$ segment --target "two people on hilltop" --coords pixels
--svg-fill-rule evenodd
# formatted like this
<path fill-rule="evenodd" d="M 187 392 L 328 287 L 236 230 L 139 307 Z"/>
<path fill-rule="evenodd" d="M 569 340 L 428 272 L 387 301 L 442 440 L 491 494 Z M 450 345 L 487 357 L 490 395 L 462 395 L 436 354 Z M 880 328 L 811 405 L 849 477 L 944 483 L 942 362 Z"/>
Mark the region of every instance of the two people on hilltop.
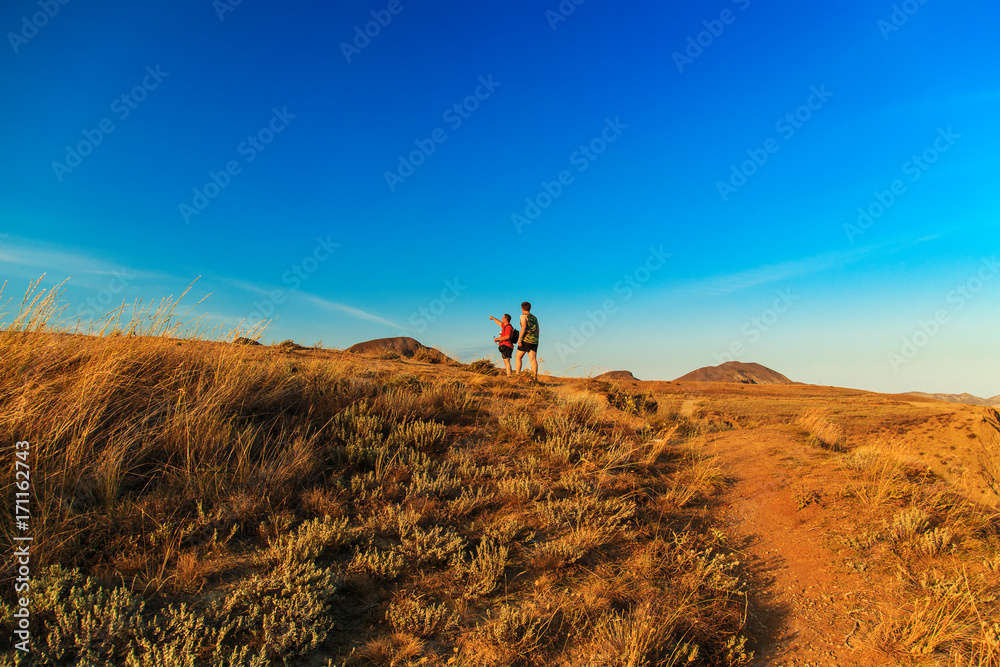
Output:
<path fill-rule="evenodd" d="M 520 332 L 515 364 L 515 372 L 520 373 L 524 354 L 528 353 L 531 370 L 537 379 L 538 372 L 537 353 L 539 337 L 539 326 L 537 318 L 530 311 L 532 306 L 528 301 L 521 304 Z M 508 377 L 512 372 L 510 361 L 513 351 L 513 336 L 514 330 L 511 324 L 511 318 L 510 314 L 504 314 L 503 318 L 499 320 L 493 316 L 489 317 L 502 328 L 499 336 L 494 338 L 504 363 Z"/>

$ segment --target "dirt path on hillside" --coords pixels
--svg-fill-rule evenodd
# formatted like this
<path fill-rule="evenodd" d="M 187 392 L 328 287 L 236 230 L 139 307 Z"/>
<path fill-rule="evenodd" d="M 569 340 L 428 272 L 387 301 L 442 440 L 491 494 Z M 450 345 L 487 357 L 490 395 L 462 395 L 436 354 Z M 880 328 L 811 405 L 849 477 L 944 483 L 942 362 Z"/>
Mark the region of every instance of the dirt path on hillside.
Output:
<path fill-rule="evenodd" d="M 698 399 L 686 399 L 682 404 L 680 408 L 679 413 L 681 416 L 689 418 L 693 416 L 695 409 L 698 407 L 699 401 Z"/>
<path fill-rule="evenodd" d="M 708 436 L 706 452 L 717 455 L 719 465 L 733 484 L 723 494 L 723 517 L 727 532 L 737 540 L 749 561 L 754 595 L 748 615 L 749 632 L 760 639 L 754 647 L 757 665 L 880 665 L 892 662 L 869 654 L 852 641 L 859 621 L 870 621 L 877 597 L 860 573 L 866 567 L 860 562 L 853 562 L 848 548 L 839 540 L 850 534 L 849 508 L 836 494 L 844 485 L 845 475 L 829 452 L 801 443 L 801 437 L 788 427 L 770 427 L 726 432 Z"/>

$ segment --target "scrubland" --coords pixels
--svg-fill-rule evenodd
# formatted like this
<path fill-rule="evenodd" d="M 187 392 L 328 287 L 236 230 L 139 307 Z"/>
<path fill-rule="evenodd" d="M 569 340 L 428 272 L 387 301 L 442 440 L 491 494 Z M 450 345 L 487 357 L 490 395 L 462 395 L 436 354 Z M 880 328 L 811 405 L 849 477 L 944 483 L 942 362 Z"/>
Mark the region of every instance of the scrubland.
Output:
<path fill-rule="evenodd" d="M 486 664 L 746 664 L 743 624 L 748 595 L 738 561 L 710 516 L 710 499 L 721 482 L 707 461 L 670 430 L 655 433 L 638 407 L 622 412 L 599 394 L 567 400 L 526 375 L 512 379 L 483 375 L 467 368 L 334 353 L 173 338 L 170 307 L 143 325 L 117 322 L 96 337 L 58 332 L 50 324 L 56 305 L 44 298 L 27 305 L 0 337 L 0 428 L 9 461 L 16 441 L 31 442 L 32 653 L 7 653 L 3 659 L 49 665 Z M 12 587 L 6 586 L 0 634 L 12 635 Z M 5 512 L 2 535 L 9 554 L 19 533 Z M 13 477 L 4 475 L 4 498 L 12 498 Z M 13 559 L 5 559 L 5 581 L 14 573 Z"/>
<path fill-rule="evenodd" d="M 179 335 L 174 301 L 86 335 L 57 326 L 58 300 L 31 293 L 0 334 L 0 433 L 10 473 L 3 476 L 4 503 L 12 507 L 14 442 L 31 442 L 31 653 L 4 650 L 0 664 L 81 665 L 747 665 L 778 629 L 750 630 L 747 622 L 763 593 L 720 515 L 731 483 L 706 445 L 731 433 L 778 427 L 837 463 L 845 481 L 830 501 L 851 509 L 831 547 L 845 562 L 865 562 L 865 583 L 880 601 L 859 622 L 847 646 L 890 664 L 1000 666 L 1000 519 L 975 489 L 940 475 L 928 461 L 936 435 L 953 420 L 978 458 L 962 470 L 997 488 L 1000 436 L 996 415 L 845 390 L 664 383 L 604 383 L 583 379 L 495 375 L 489 362 L 464 365 L 288 346 L 243 346 Z M 13 636 L 14 586 L 3 586 L 0 635 Z M 5 552 L 12 555 L 18 530 L 8 509 L 0 527 Z M 3 581 L 14 579 L 14 559 L 3 560 Z M 799 493 L 800 509 L 818 498 Z"/>

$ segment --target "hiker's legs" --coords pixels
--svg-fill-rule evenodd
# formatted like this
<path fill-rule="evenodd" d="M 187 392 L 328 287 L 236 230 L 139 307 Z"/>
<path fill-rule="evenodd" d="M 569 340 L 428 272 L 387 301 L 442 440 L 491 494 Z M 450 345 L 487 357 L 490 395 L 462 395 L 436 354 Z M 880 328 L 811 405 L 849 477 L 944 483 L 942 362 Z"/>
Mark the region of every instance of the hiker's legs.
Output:
<path fill-rule="evenodd" d="M 516 353 L 516 362 L 515 364 L 516 372 L 519 373 L 521 372 L 522 364 L 522 360 L 525 352 L 519 349 L 518 349 Z"/>
<path fill-rule="evenodd" d="M 513 352 L 513 348 L 509 346 L 505 346 L 501 345 L 499 349 L 506 371 L 507 375 L 510 376 L 512 371 L 511 370 L 511 362 L 510 364 L 511 353 Z"/>
<path fill-rule="evenodd" d="M 537 379 L 538 373 L 537 353 L 535 350 L 531 350 L 528 354 L 529 354 L 529 358 L 531 369 Z"/>

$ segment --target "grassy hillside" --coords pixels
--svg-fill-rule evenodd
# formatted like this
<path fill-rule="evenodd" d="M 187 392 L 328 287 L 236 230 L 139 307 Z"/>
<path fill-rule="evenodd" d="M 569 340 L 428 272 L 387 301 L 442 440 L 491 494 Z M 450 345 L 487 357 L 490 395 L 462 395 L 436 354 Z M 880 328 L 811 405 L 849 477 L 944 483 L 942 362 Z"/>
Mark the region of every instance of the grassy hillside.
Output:
<path fill-rule="evenodd" d="M 746 592 L 738 564 L 703 506 L 720 480 L 713 467 L 675 437 L 657 440 L 631 397 L 623 413 L 600 395 L 565 400 L 526 377 L 512 380 L 454 368 L 361 358 L 333 352 L 309 357 L 302 352 L 108 332 L 102 337 L 10 330 L 0 334 L 0 431 L 9 461 L 16 441 L 31 442 L 33 660 L 52 665 L 477 664 L 744 664 Z M 12 636 L 11 587 L 5 587 L 1 634 Z M 7 554 L 17 531 L 6 513 L 2 528 Z M 4 476 L 4 498 L 13 497 L 12 477 Z M 5 580 L 13 574 L 13 559 L 4 558 Z"/>
<path fill-rule="evenodd" d="M 486 359 L 464 366 L 373 352 L 363 355 L 286 345 L 266 347 L 179 338 L 173 302 L 110 325 L 99 335 L 70 334 L 50 328 L 59 308 L 52 296 L 28 299 L 0 337 L 0 432 L 10 474 L 3 476 L 4 499 L 13 507 L 17 442 L 30 441 L 31 511 L 28 534 L 2 513 L 3 580 L 16 576 L 15 537 L 31 534 L 31 654 L 0 653 L 0 665 L 746 665 L 758 656 L 816 663 L 1000 666 L 1000 519 L 994 509 L 1000 488 L 1000 415 L 986 409 L 822 387 L 588 380 L 499 376 Z M 823 557 L 826 582 L 803 582 L 797 598 L 781 598 L 782 572 Z M 13 585 L 0 588 L 0 634 L 10 637 L 15 627 Z M 825 648 L 795 648 L 785 639 L 794 627 Z M 765 522 L 748 519 L 766 506 Z"/>

